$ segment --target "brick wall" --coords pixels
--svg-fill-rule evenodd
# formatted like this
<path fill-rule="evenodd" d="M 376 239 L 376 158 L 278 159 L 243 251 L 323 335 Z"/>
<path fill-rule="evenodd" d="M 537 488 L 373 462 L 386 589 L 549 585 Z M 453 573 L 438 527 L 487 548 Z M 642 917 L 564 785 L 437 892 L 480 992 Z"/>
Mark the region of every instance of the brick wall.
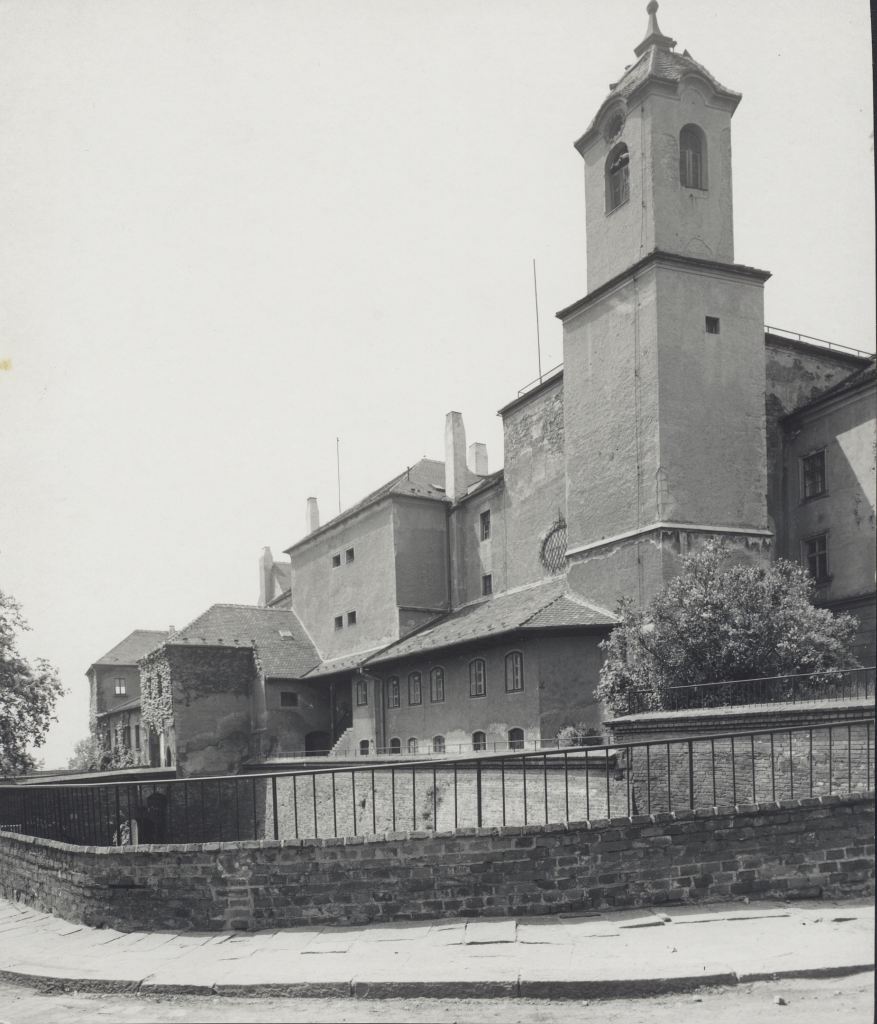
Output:
<path fill-rule="evenodd" d="M 743 898 L 832 897 L 874 893 L 874 792 L 551 825 L 385 834 L 378 836 L 171 846 L 100 848 L 80 847 L 0 832 L 0 894 L 69 919 L 128 931 L 140 929 L 261 929 L 320 923 L 342 924 L 462 916 L 534 915 L 594 909 Z"/>

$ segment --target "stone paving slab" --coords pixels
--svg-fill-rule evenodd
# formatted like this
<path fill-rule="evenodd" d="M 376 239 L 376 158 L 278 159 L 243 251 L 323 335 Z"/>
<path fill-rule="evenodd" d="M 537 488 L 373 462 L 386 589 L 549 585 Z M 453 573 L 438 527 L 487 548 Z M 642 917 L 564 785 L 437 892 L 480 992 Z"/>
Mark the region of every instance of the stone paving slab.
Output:
<path fill-rule="evenodd" d="M 337 928 L 333 926 L 267 930 L 257 933 L 122 932 L 70 924 L 17 904 L 0 901 L 0 976 L 41 987 L 77 988 L 84 991 L 140 991 L 154 993 L 245 995 L 354 996 L 361 998 L 510 996 L 590 998 L 678 991 L 708 984 L 734 984 L 777 977 L 833 976 L 873 969 L 873 900 L 799 903 L 727 904 L 611 912 L 582 916 L 511 919 L 457 919 Z"/>

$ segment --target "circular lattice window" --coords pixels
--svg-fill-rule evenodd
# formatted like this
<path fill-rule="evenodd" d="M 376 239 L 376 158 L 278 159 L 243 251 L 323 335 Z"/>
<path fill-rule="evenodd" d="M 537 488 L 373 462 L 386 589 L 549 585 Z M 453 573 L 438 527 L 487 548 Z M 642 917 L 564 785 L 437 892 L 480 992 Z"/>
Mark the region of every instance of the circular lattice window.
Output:
<path fill-rule="evenodd" d="M 545 569 L 552 573 L 556 573 L 562 571 L 565 565 L 565 557 L 567 546 L 567 526 L 565 521 L 561 516 L 552 527 L 542 541 L 540 552 L 540 559 Z"/>

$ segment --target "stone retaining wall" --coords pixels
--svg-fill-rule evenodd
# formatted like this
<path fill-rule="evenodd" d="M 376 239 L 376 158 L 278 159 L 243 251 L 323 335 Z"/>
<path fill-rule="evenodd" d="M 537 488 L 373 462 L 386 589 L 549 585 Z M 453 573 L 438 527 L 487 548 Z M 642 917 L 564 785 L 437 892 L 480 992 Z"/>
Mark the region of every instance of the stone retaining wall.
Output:
<path fill-rule="evenodd" d="M 340 838 L 103 848 L 74 846 L 0 831 L 0 894 L 68 919 L 125 931 L 165 929 L 224 930 L 454 917 L 531 915 L 740 898 L 833 897 L 874 893 L 874 792 L 870 792 L 549 825 L 400 833 Z"/>

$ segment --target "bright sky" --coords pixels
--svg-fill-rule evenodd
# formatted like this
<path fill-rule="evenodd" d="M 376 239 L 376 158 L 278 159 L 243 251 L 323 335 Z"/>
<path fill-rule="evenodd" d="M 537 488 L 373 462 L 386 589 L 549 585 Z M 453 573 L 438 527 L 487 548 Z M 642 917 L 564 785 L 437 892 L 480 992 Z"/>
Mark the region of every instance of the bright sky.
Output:
<path fill-rule="evenodd" d="M 87 667 L 135 628 L 181 627 L 215 602 L 256 603 L 258 553 L 268 543 L 276 556 L 303 535 L 306 497 L 317 495 L 324 520 L 337 511 L 335 448 L 340 437 L 343 504 L 351 503 L 423 456 L 442 459 L 445 412 L 462 411 L 470 440 L 487 442 L 492 470 L 501 464 L 501 429 L 494 412 L 537 375 L 532 260 L 537 258 L 543 368 L 562 362 L 561 328 L 553 313 L 586 293 L 582 160 L 572 148 L 646 32 L 645 0 L 82 0 L 0 0 L 0 364 L 0 454 L 0 588 L 20 600 L 33 628 L 23 647 L 56 663 L 69 690 L 43 755 L 48 767 L 65 766 L 75 740 L 87 734 Z M 874 351 L 873 141 L 869 7 L 865 0 L 662 0 L 659 26 L 727 86 L 744 95 L 733 122 L 736 259 L 774 272 L 765 291 L 768 324 Z"/>

